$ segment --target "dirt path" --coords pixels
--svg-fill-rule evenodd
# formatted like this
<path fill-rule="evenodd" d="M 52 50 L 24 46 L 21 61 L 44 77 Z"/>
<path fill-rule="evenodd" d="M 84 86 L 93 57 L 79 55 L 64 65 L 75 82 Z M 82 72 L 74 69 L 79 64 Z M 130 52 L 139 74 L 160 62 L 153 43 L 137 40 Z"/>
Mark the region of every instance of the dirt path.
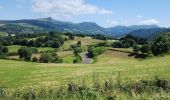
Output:
<path fill-rule="evenodd" d="M 88 52 L 83 52 L 81 53 L 80 54 L 81 58 L 82 57 L 83 64 L 88 64 L 92 63 L 92 59 L 90 58 L 88 58 L 87 53 Z"/>

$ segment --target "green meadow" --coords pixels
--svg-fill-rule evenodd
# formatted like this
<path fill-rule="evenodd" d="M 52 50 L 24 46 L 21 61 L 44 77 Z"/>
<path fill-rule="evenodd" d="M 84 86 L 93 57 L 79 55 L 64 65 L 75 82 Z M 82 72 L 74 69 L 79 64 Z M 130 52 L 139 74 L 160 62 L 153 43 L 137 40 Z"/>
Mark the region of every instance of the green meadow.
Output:
<path fill-rule="evenodd" d="M 63 82 L 67 82 L 69 78 L 70 79 L 85 78 L 89 77 L 95 72 L 102 74 L 102 78 L 106 78 L 110 73 L 115 72 L 120 72 L 122 77 L 125 81 L 137 81 L 141 79 L 151 79 L 158 75 L 164 78 L 169 79 L 170 79 L 170 64 L 169 59 L 170 61 L 170 56 L 150 58 L 144 60 L 140 59 L 136 59 L 132 57 L 131 58 L 126 55 L 127 54 L 120 53 L 115 55 L 115 51 L 106 51 L 106 52 L 98 57 L 97 62 L 98 63 L 85 65 L 86 64 L 47 64 L 41 63 L 25 62 L 21 61 L 5 60 L 0 60 L 0 78 L 0 84 L 8 88 L 20 88 L 32 86 L 30 87 L 51 86 L 55 86 L 59 85 Z M 69 61 L 70 57 L 65 59 Z"/>
<path fill-rule="evenodd" d="M 35 99 L 35 97 L 39 100 L 45 99 L 46 100 L 54 100 L 59 99 L 64 100 L 68 100 L 72 99 L 77 100 L 104 100 L 102 99 L 111 100 L 116 100 L 114 99 L 122 100 L 131 99 L 129 100 L 144 99 L 161 99 L 159 100 L 169 99 L 169 90 L 163 90 L 156 87 L 154 82 L 160 82 L 161 86 L 168 86 L 164 80 L 170 80 L 170 55 L 150 57 L 145 59 L 141 58 L 136 58 L 133 56 L 128 56 L 133 52 L 132 48 L 125 48 L 127 49 L 119 48 L 110 48 L 105 52 L 97 57 L 95 62 L 91 64 L 73 64 L 73 60 L 75 57 L 72 50 L 69 50 L 70 46 L 76 44 L 79 39 L 82 43 L 82 47 L 86 50 L 88 45 L 95 44 L 103 41 L 94 39 L 87 37 L 84 38 L 76 37 L 76 39 L 67 41 L 64 44 L 57 53 L 63 60 L 63 64 L 47 63 L 39 63 L 11 60 L 0 59 L 0 92 L 2 95 L 0 99 L 13 99 L 20 100 L 24 99 L 29 100 Z M 10 52 L 16 52 L 22 46 L 14 45 L 12 46 L 8 46 Z M 45 48 L 37 48 L 39 52 L 45 51 L 56 50 L 52 48 Z M 33 54 L 33 57 L 40 57 L 40 53 L 36 54 Z M 18 56 L 11 56 L 13 57 L 18 59 Z M 47 91 L 51 91 L 49 95 Z M 41 92 L 46 93 L 41 95 Z M 113 42 L 112 40 L 107 42 Z M 160 80 L 156 78 L 157 76 Z M 5 89 L 5 92 L 2 91 Z"/>

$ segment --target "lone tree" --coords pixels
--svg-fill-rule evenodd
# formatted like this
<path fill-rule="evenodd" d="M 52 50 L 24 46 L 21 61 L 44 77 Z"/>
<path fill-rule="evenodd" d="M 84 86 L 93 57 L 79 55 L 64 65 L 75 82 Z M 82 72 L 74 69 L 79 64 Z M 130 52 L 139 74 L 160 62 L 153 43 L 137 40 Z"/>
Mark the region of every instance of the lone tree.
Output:
<path fill-rule="evenodd" d="M 140 47 L 138 45 L 134 45 L 133 47 L 133 51 L 136 53 L 138 53 L 140 51 Z"/>
<path fill-rule="evenodd" d="M 141 52 L 144 54 L 149 54 L 147 53 L 151 52 L 151 48 L 150 45 L 145 44 L 145 46 L 144 44 L 141 48 Z"/>
<path fill-rule="evenodd" d="M 44 63 L 48 63 L 52 62 L 53 58 L 53 56 L 48 53 L 45 53 L 41 55 L 39 61 L 40 59 L 40 62 Z"/>
<path fill-rule="evenodd" d="M 156 40 L 152 46 L 152 51 L 154 55 L 158 55 L 162 54 L 167 53 L 170 51 L 170 32 L 163 34 L 161 37 Z"/>
<path fill-rule="evenodd" d="M 57 54 L 53 52 L 54 53 L 46 53 L 42 54 L 39 60 L 40 62 L 45 63 L 62 63 L 63 61 Z"/>
<path fill-rule="evenodd" d="M 0 46 L 0 57 L 4 57 L 7 56 L 9 50 L 8 49 L 8 48 L 1 45 Z"/>
<path fill-rule="evenodd" d="M 20 59 L 26 60 L 30 61 L 32 56 L 32 52 L 30 48 L 26 47 L 21 47 L 18 51 L 18 52 Z"/>
<path fill-rule="evenodd" d="M 81 43 L 82 45 L 81 41 L 78 41 L 77 44 L 78 47 L 81 47 Z"/>

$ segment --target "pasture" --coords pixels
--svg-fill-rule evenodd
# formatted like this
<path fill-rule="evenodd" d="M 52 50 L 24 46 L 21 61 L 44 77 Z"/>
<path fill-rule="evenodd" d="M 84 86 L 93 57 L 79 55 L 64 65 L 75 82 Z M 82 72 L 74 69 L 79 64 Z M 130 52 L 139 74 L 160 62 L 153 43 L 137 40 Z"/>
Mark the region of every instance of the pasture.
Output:
<path fill-rule="evenodd" d="M 77 79 L 82 78 L 80 79 L 86 78 L 84 79 L 90 80 L 89 77 L 91 77 L 92 73 L 95 72 L 102 74 L 100 78 L 102 79 L 109 75 L 107 74 L 110 73 L 115 72 L 119 72 L 123 73 L 121 75 L 124 81 L 130 81 L 128 80 L 137 81 L 141 79 L 150 79 L 154 77 L 155 75 L 159 75 L 164 78 L 169 79 L 170 79 L 170 63 L 169 61 L 170 57 L 169 55 L 164 57 L 158 57 L 142 60 L 140 59 L 130 58 L 126 55 L 128 54 L 120 53 L 115 53 L 115 51 L 106 51 L 106 52 L 98 57 L 98 62 L 94 64 L 87 64 L 89 65 L 81 64 L 47 64 L 41 63 L 25 62 L 21 61 L 5 60 L 0 60 L 1 65 L 0 66 L 0 72 L 1 76 L 0 80 L 0 84 L 8 88 L 20 88 L 32 86 L 30 87 L 51 86 L 57 86 L 61 84 L 62 82 L 66 82 L 71 79 Z M 70 54 L 72 53 L 67 53 Z M 69 59 L 71 58 L 66 58 Z"/>

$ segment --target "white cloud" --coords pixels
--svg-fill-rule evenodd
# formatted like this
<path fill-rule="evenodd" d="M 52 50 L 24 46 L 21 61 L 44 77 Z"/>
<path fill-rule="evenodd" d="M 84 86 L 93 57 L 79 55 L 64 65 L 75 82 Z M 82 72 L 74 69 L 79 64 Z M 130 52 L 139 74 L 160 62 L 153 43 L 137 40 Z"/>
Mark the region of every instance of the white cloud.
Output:
<path fill-rule="evenodd" d="M 70 18 L 74 16 L 82 15 L 93 14 L 111 14 L 112 12 L 112 11 L 104 9 L 105 8 L 100 8 L 94 5 L 88 4 L 84 2 L 86 1 L 82 0 L 33 0 L 32 4 L 32 8 L 34 12 L 37 12 L 45 14 L 46 16 L 50 16 L 56 18 Z"/>
<path fill-rule="evenodd" d="M 139 24 L 150 25 L 155 24 L 159 24 L 160 22 L 159 21 L 152 18 L 152 19 L 145 20 L 140 22 Z"/>
<path fill-rule="evenodd" d="M 142 15 L 138 15 L 135 17 L 139 18 L 143 18 L 143 16 Z"/>

